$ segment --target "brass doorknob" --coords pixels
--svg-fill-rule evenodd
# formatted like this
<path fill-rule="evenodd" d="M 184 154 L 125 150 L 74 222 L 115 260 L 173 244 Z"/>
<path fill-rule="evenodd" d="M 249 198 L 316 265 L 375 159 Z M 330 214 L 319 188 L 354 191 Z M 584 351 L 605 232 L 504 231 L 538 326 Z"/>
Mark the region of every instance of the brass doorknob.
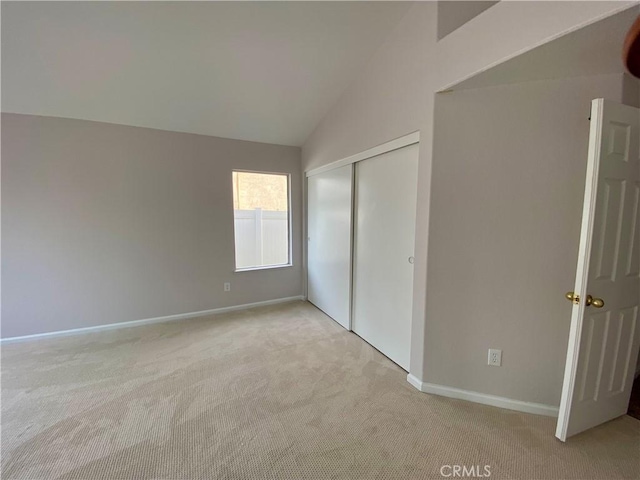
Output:
<path fill-rule="evenodd" d="M 603 300 L 599 298 L 594 298 L 590 295 L 587 295 L 585 304 L 587 305 L 585 306 L 592 306 L 596 308 L 602 308 L 605 304 Z"/>
<path fill-rule="evenodd" d="M 579 296 L 577 295 L 572 291 L 565 293 L 565 298 L 573 303 L 579 303 Z"/>
<path fill-rule="evenodd" d="M 586 295 L 585 306 L 592 306 L 596 308 L 602 308 L 605 304 L 603 300 L 599 298 L 594 298 L 590 295 Z M 568 292 L 565 294 L 565 298 L 575 304 L 580 304 L 580 299 L 579 295 L 578 295 L 573 292 Z"/>

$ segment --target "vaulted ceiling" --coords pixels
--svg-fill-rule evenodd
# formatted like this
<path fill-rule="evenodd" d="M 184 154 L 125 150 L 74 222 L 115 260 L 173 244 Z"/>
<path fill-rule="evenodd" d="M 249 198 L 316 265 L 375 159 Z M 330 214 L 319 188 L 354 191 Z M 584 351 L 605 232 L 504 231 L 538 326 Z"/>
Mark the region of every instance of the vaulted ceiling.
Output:
<path fill-rule="evenodd" d="M 2 2 L 2 111 L 99 121 L 287 145 L 301 145 L 322 117 L 368 60 L 409 7 L 409 2 Z"/>

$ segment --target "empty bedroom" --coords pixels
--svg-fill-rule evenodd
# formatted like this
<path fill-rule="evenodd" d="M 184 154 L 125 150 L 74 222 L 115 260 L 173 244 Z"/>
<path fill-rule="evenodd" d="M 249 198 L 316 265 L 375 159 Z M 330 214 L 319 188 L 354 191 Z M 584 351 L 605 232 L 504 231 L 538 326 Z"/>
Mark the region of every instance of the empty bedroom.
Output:
<path fill-rule="evenodd" d="M 204 1 L 1 1 L 1 167 L 0 476 L 4 479 L 489 479 L 640 479 L 640 1 L 503 1 L 356 1 L 352 2 Z"/>

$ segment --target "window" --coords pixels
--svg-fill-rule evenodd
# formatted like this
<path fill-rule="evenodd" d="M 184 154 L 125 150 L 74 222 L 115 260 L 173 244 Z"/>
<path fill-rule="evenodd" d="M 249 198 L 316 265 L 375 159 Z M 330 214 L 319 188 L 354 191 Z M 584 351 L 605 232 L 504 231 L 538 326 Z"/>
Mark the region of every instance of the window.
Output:
<path fill-rule="evenodd" d="M 279 174 L 233 171 L 233 191 L 235 246 L 235 260 L 236 270 L 242 270 L 289 265 L 290 259 L 289 174 Z"/>

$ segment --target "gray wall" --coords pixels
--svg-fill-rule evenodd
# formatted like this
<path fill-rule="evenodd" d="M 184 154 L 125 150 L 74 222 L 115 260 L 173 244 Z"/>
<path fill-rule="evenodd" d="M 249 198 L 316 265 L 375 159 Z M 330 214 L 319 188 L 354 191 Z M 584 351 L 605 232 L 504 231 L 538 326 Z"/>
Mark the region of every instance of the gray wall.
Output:
<path fill-rule="evenodd" d="M 436 4 L 431 2 L 422 2 L 412 6 L 408 14 L 402 19 L 353 84 L 344 93 L 303 145 L 302 154 L 303 168 L 307 170 L 332 162 L 420 129 L 430 98 L 423 82 L 429 74 L 429 66 L 436 33 Z"/>
<path fill-rule="evenodd" d="M 631 106 L 640 107 L 640 79 L 633 77 L 629 74 L 625 73 L 623 77 L 623 103 Z"/>
<path fill-rule="evenodd" d="M 622 94 L 622 74 L 535 82 L 441 94 L 436 97 L 433 171 L 426 316 L 437 321 L 426 323 L 426 382 L 532 402 L 559 405 L 571 315 L 571 304 L 564 299 L 564 293 L 574 288 L 585 182 L 589 129 L 590 100 L 601 97 L 620 102 Z M 488 348 L 503 349 L 503 367 L 487 367 Z"/>
<path fill-rule="evenodd" d="M 301 193 L 300 148 L 289 147 L 85 121 L 12 114 L 2 114 L 2 338 L 156 317 L 301 295 Z M 234 246 L 231 172 L 233 168 L 288 173 L 292 178 L 293 267 L 234 274 Z M 232 292 L 223 292 L 223 282 L 232 282 Z"/>
<path fill-rule="evenodd" d="M 499 2 L 497 1 L 464 1 L 460 0 L 454 1 L 449 0 L 447 1 L 437 1 L 437 8 L 438 21 L 437 26 L 437 38 L 441 39 L 484 11 Z"/>
<path fill-rule="evenodd" d="M 368 66 L 329 111 L 302 147 L 303 170 L 317 167 L 362 151 L 416 130 L 421 131 L 416 224 L 412 335 L 410 373 L 420 380 L 533 402 L 556 404 L 559 397 L 558 379 L 564 364 L 567 338 L 557 339 L 558 326 L 543 331 L 550 321 L 537 322 L 536 338 L 548 344 L 550 358 L 560 359 L 558 368 L 551 370 L 549 360 L 540 361 L 539 353 L 514 360 L 514 347 L 493 344 L 502 338 L 483 334 L 474 340 L 475 331 L 481 331 L 484 323 L 492 334 L 505 315 L 504 310 L 489 310 L 502 316 L 497 320 L 483 312 L 465 312 L 465 318 L 458 319 L 467 296 L 476 299 L 476 287 L 486 293 L 481 274 L 466 275 L 452 283 L 449 275 L 445 286 L 430 265 L 431 261 L 444 268 L 437 257 L 441 252 L 442 243 L 431 249 L 431 241 L 444 242 L 447 231 L 435 232 L 429 217 L 436 214 L 441 222 L 454 213 L 442 196 L 432 196 L 432 186 L 444 179 L 464 175 L 463 166 L 432 150 L 434 126 L 439 123 L 441 112 L 435 115 L 434 99 L 436 91 L 472 74 L 605 15 L 615 5 L 605 2 L 500 2 L 437 43 L 436 3 L 419 1 L 411 9 L 372 58 Z M 610 87 L 620 95 L 622 75 L 604 79 L 576 79 L 579 90 L 565 89 L 567 98 L 559 101 L 553 114 L 556 119 L 584 122 L 588 115 L 590 95 L 607 96 Z M 484 371 L 488 347 L 503 348 L 505 367 L 493 369 L 490 381 L 482 384 L 471 377 L 479 370 Z M 570 251 L 572 271 L 553 281 L 554 288 L 562 284 L 560 298 L 554 297 L 555 312 L 566 307 L 562 298 L 565 280 L 572 286 L 576 259 Z M 432 291 L 454 290 L 462 286 L 465 295 L 429 306 Z M 508 329 L 518 346 L 516 326 L 530 320 L 531 312 L 519 318 L 511 310 L 507 316 L 516 320 Z M 478 250 L 474 238 L 451 238 L 450 245 Z M 519 190 L 514 186 L 500 197 L 507 204 Z M 497 265 L 504 276 L 515 275 L 503 260 Z M 467 198 L 459 185 L 447 184 L 445 188 Z M 450 349 L 444 361 L 427 353 Z M 566 143 L 583 142 L 585 129 L 576 138 L 565 137 Z M 498 147 L 511 139 L 503 135 L 493 139 Z M 453 353 L 460 350 L 459 343 L 472 350 L 457 357 Z M 540 21 L 529 21 L 512 30 L 522 16 Z M 474 128 L 487 120 L 479 118 L 476 110 Z M 536 252 L 536 237 L 526 239 Z M 503 291 L 495 293 L 495 302 L 502 302 Z M 575 133 L 578 124 L 570 123 L 568 133 Z M 568 328 L 569 317 L 563 317 L 562 329 Z M 586 162 L 586 157 L 572 157 L 573 162 Z M 514 164 L 523 154 L 519 149 L 513 159 Z M 545 222 L 536 231 L 547 233 Z M 458 248 L 454 248 L 447 258 L 460 253 Z M 579 112 L 566 109 L 579 104 Z M 485 181 L 481 171 L 475 181 Z M 525 114 L 511 110 L 515 118 Z M 439 179 L 431 178 L 437 167 Z M 578 239 L 564 239 L 565 245 Z M 514 377 L 520 378 L 512 385 L 508 385 Z M 471 189 L 468 199 L 478 192 Z M 509 117 L 502 117 L 508 127 Z M 467 322 L 474 327 L 467 332 Z M 539 139 L 545 129 L 536 133 Z M 473 150 L 469 160 L 477 156 Z M 533 193 L 527 189 L 528 200 Z M 532 307 L 528 297 L 526 307 Z M 507 238 L 500 238 L 501 246 Z"/>

